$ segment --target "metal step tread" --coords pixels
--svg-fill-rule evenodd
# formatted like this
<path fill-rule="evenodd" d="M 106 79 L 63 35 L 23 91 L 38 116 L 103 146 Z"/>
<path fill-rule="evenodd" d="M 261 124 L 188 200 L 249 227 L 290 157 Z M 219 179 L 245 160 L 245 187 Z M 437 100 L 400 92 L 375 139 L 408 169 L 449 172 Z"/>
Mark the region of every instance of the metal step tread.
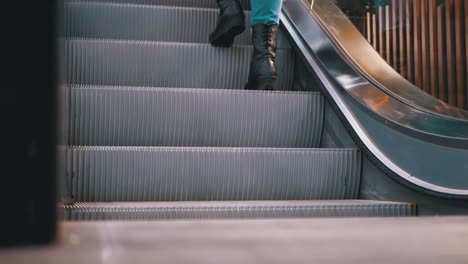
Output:
<path fill-rule="evenodd" d="M 206 8 L 182 7 L 126 4 L 110 3 L 101 3 L 74 2 L 65 4 L 65 36 L 70 37 L 112 39 L 146 40 L 155 41 L 207 43 L 211 32 L 216 26 L 219 13 L 218 9 Z M 246 10 L 246 28 L 244 32 L 236 37 L 234 44 L 251 45 L 250 20 L 250 12 Z M 292 48 L 280 29 L 277 39 L 277 48 Z"/>
<path fill-rule="evenodd" d="M 218 8 L 215 0 L 64 0 L 65 3 L 73 2 L 92 3 L 118 3 L 131 4 L 152 5 L 175 6 L 191 7 L 214 8 Z M 250 9 L 250 0 L 239 0 L 242 4 L 244 9 Z"/>
<path fill-rule="evenodd" d="M 242 89 L 247 81 L 249 66 L 253 48 L 245 45 L 235 45 L 229 49 L 223 48 L 215 48 L 208 44 L 173 42 L 122 40 L 95 39 L 72 38 L 64 40 L 65 50 L 64 50 L 67 68 L 67 82 L 77 84 L 165 87 L 181 87 L 227 89 Z M 278 49 L 277 54 L 278 86 L 282 90 L 289 90 L 293 87 L 294 69 L 294 52 L 290 49 Z"/>
<path fill-rule="evenodd" d="M 121 147 L 75 146 L 68 149 L 68 171 L 67 185 L 74 201 L 94 202 L 103 201 L 175 201 L 192 200 L 196 201 L 231 200 L 279 200 L 356 199 L 358 194 L 361 170 L 361 152 L 356 149 L 309 149 L 287 148 L 224 148 L 180 147 Z"/>
<path fill-rule="evenodd" d="M 296 95 L 305 96 L 310 95 L 319 96 L 323 96 L 323 92 L 311 91 L 307 91 L 281 90 L 277 91 L 257 90 L 230 89 L 221 89 L 201 88 L 179 87 L 159 87 L 137 86 L 123 86 L 101 85 L 90 85 L 74 84 L 72 83 L 67 85 L 72 89 L 78 89 L 101 90 L 122 90 L 145 91 L 151 91 L 160 92 L 164 91 L 169 92 L 192 93 L 198 93 L 223 94 L 230 94 L 234 95 L 239 94 L 259 94 L 279 96 L 284 95 Z"/>
<path fill-rule="evenodd" d="M 190 10 L 202 10 L 215 11 L 219 11 L 219 8 L 217 6 L 197 5 L 189 6 L 191 5 L 181 5 L 183 4 L 177 5 L 178 4 L 172 5 L 163 3 L 161 4 L 154 4 L 143 1 L 129 0 L 64 0 L 64 5 L 75 6 L 99 6 L 118 7 L 122 6 L 123 7 L 139 7 L 156 8 Z M 246 13 L 250 13 L 252 11 L 245 10 Z M 164 2 L 163 0 L 159 0 L 160 1 Z"/>
<path fill-rule="evenodd" d="M 143 40 L 162 41 L 208 43 L 209 34 L 215 27 L 220 12 L 216 9 L 185 7 L 134 5 L 136 4 L 70 2 L 65 4 L 65 36 L 70 37 Z M 235 44 L 251 45 L 250 29 L 250 24 L 248 22 L 250 18 L 250 12 L 246 12 L 246 31 L 235 38 Z M 282 40 L 278 41 L 279 47 L 283 47 L 287 42 L 285 42 L 282 35 Z"/>
<path fill-rule="evenodd" d="M 181 146 L 246 147 L 292 147 L 309 148 L 319 146 L 322 129 L 324 110 L 324 100 L 322 94 L 313 92 L 257 91 L 206 89 L 105 86 L 72 85 L 70 89 L 71 97 L 70 110 L 70 140 L 72 145 L 121 146 Z"/>
<path fill-rule="evenodd" d="M 62 205 L 60 211 L 64 220 L 156 220 L 179 219 L 248 218 L 288 218 L 311 217 L 377 217 L 416 216 L 416 205 L 411 203 L 363 200 L 296 200 L 294 201 L 221 201 L 199 202 L 190 201 L 174 202 L 119 202 L 97 203 L 76 203 L 72 205 Z"/>

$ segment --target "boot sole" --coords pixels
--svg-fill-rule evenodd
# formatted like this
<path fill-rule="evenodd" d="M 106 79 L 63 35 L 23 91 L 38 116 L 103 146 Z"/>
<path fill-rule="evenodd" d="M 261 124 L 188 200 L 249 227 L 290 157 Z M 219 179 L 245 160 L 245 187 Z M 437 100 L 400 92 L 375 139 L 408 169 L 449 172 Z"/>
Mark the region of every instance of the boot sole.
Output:
<path fill-rule="evenodd" d="M 217 36 L 210 38 L 210 42 L 212 46 L 219 47 L 231 47 L 234 41 L 235 36 L 239 35 L 240 34 L 245 30 L 245 26 L 243 25 L 236 25 L 234 26 L 229 28 L 229 30 L 220 34 Z"/>
<path fill-rule="evenodd" d="M 262 77 L 264 78 L 259 78 L 259 79 L 251 83 L 247 83 L 245 87 L 243 88 L 246 90 L 261 90 L 270 91 L 277 90 L 277 78 L 273 77 Z"/>

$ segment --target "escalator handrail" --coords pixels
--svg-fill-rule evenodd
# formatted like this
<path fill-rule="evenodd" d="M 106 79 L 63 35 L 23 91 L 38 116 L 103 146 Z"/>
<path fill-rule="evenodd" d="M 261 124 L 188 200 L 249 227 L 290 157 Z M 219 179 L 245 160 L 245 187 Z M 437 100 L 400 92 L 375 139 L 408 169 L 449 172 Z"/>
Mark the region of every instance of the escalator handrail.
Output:
<path fill-rule="evenodd" d="M 457 148 L 468 149 L 468 121 L 462 120 L 422 110 L 414 105 L 398 99 L 390 94 L 387 89 L 382 89 L 367 80 L 350 64 L 346 56 L 336 49 L 335 44 L 327 34 L 312 10 L 309 9 L 303 0 L 284 0 L 282 15 L 290 20 L 295 29 L 319 62 L 321 66 L 333 80 L 345 93 L 354 98 L 358 105 L 375 118 L 380 120 L 384 124 L 401 132 L 432 143 Z M 328 2 L 328 0 L 316 0 L 314 4 Z"/>
<path fill-rule="evenodd" d="M 466 122 L 428 113 L 412 107 L 393 97 L 386 95 L 384 91 L 371 84 L 357 74 L 337 52 L 329 38 L 325 35 L 303 0 L 285 0 L 281 16 L 282 23 L 300 53 L 323 84 L 325 91 L 333 100 L 344 116 L 354 132 L 370 154 L 386 167 L 390 172 L 424 190 L 450 197 L 468 197 L 468 190 L 443 187 L 417 178 L 396 164 L 383 152 L 379 148 L 367 134 L 365 130 L 353 114 L 344 98 L 349 98 L 377 120 L 386 126 L 394 128 L 399 131 L 429 142 L 457 148 L 468 149 L 468 126 Z M 437 128 L 424 126 L 422 121 L 435 122 L 440 125 L 446 121 L 456 129 L 462 129 L 458 137 L 447 136 L 442 133 L 437 133 Z M 386 98 L 389 106 L 397 108 L 393 114 L 382 110 L 378 105 L 382 97 Z M 338 79 L 343 76 L 350 79 L 348 75 L 340 75 L 342 70 L 354 75 L 356 79 L 349 85 Z M 398 113 L 409 118 L 398 119 Z M 362 94 L 360 90 L 370 92 Z"/>
<path fill-rule="evenodd" d="M 433 114 L 468 122 L 468 111 L 450 105 L 428 94 L 410 82 L 399 74 L 393 67 L 388 64 L 363 36 L 338 6 L 329 0 L 314 0 L 311 10 L 324 30 L 334 44 L 336 48 L 340 50 L 341 55 L 346 57 L 348 63 L 368 81 L 393 97 L 422 111 Z"/>

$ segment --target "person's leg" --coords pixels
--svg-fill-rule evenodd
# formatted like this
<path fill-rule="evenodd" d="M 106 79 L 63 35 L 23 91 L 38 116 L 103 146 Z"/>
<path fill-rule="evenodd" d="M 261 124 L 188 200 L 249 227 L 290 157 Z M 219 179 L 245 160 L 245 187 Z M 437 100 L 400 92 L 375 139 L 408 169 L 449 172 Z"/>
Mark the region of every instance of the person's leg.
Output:
<path fill-rule="evenodd" d="M 214 46 L 226 47 L 230 47 L 233 43 L 235 36 L 241 33 L 245 30 L 245 18 L 242 6 L 239 0 L 217 0 L 217 3 L 220 9 L 218 20 L 216 27 L 209 37 L 210 43 Z"/>
<path fill-rule="evenodd" d="M 251 6 L 252 12 L 251 21 L 251 25 L 260 24 L 279 24 L 279 15 L 281 8 L 282 0 L 251 0 Z"/>
<path fill-rule="evenodd" d="M 281 8 L 282 0 L 251 0 L 252 14 L 251 22 L 252 26 L 252 40 L 254 49 L 250 66 L 248 81 L 244 88 L 248 90 L 276 90 L 277 83 L 276 60 L 276 39 L 279 21 L 279 15 Z"/>

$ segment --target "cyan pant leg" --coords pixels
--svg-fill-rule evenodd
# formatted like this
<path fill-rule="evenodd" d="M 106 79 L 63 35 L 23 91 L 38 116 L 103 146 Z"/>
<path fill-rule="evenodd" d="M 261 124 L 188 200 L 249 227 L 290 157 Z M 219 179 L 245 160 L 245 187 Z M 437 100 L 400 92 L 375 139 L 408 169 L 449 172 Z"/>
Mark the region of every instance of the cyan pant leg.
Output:
<path fill-rule="evenodd" d="M 251 26 L 259 23 L 264 24 L 279 24 L 279 15 L 281 8 L 282 0 L 251 0 L 252 17 L 251 18 Z"/>

